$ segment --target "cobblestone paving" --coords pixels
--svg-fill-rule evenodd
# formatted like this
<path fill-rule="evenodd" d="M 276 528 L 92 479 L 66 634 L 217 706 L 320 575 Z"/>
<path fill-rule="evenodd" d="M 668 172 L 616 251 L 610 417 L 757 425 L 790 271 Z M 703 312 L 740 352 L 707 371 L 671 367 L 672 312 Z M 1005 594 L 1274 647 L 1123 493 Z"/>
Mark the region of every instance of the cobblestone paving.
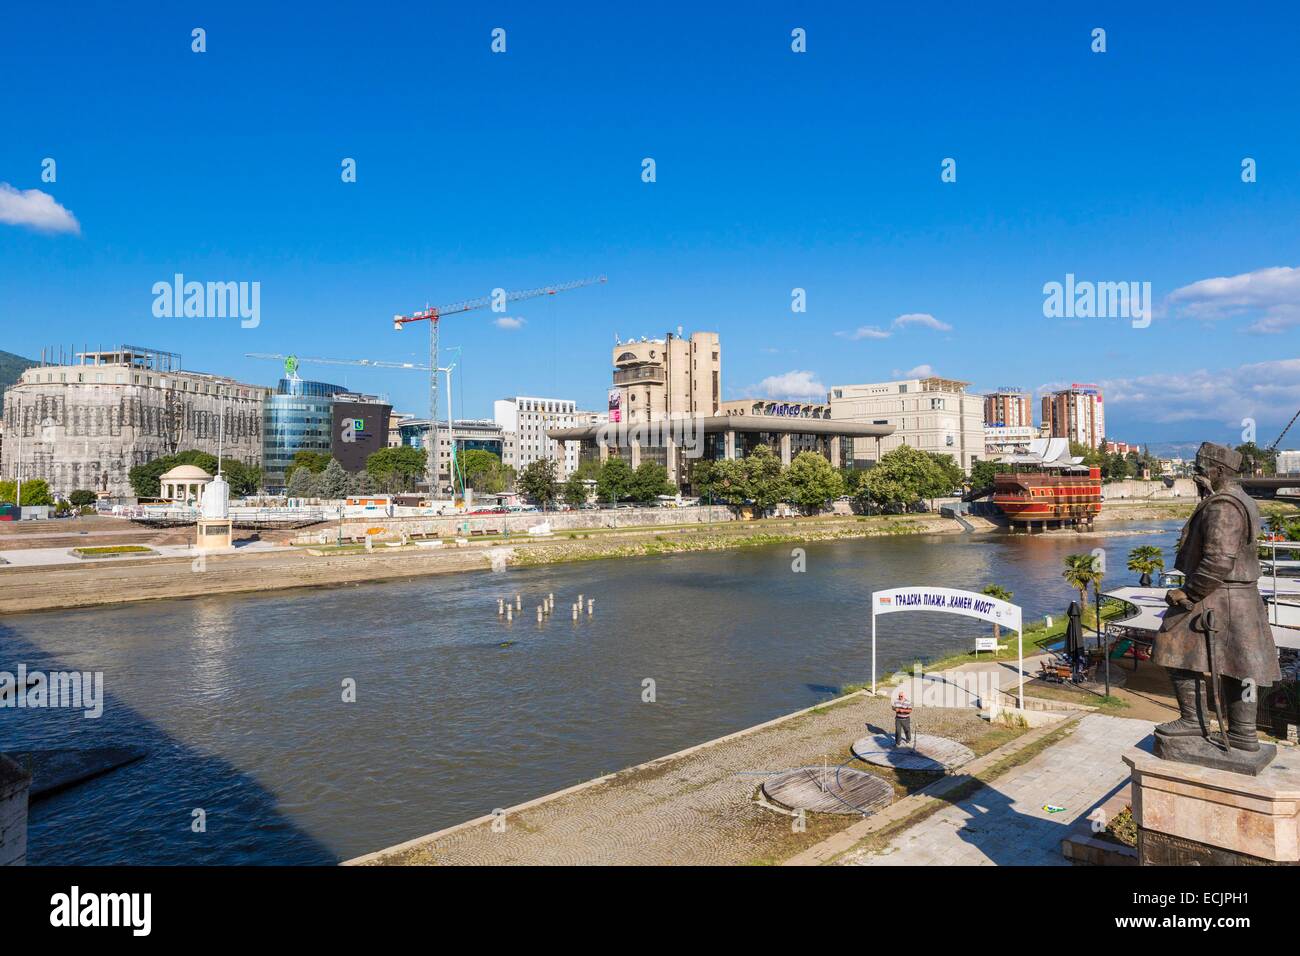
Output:
<path fill-rule="evenodd" d="M 1068 865 L 1059 848 L 1072 823 L 1130 778 L 1120 755 L 1152 732 L 1153 722 L 1092 714 L 1081 719 L 1072 734 L 1019 767 L 1014 767 L 966 799 L 937 812 L 901 833 L 886 849 L 877 854 L 862 852 L 847 855 L 843 863 L 860 865 Z M 1049 813 L 1041 808 L 1047 804 L 1064 807 L 1063 812 Z"/>
<path fill-rule="evenodd" d="M 815 843 L 859 818 L 852 816 L 811 815 L 805 833 L 793 834 L 791 818 L 756 805 L 751 798 L 766 773 L 821 763 L 825 755 L 834 761 L 863 730 L 864 722 L 892 726 L 888 699 L 855 698 L 852 702 L 791 719 L 679 757 L 622 772 L 612 780 L 507 816 L 504 831 L 494 832 L 486 822 L 407 849 L 389 853 L 377 861 L 388 864 L 740 864 L 781 858 Z M 989 733 L 989 725 L 972 710 L 942 710 L 932 707 L 913 716 L 917 729 L 970 743 Z"/>

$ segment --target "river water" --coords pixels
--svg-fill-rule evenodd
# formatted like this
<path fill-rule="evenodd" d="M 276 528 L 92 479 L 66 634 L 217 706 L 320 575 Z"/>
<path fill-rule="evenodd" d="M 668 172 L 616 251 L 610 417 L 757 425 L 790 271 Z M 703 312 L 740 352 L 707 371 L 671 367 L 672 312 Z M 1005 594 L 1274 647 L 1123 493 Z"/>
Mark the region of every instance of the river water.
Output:
<path fill-rule="evenodd" d="M 1136 583 L 1124 566 L 1127 551 L 1143 542 L 1163 545 L 1170 564 L 1177 523 L 1152 523 L 1148 535 L 1040 536 L 975 535 L 909 536 L 806 544 L 806 571 L 792 572 L 792 546 L 591 562 L 310 590 L 187 599 L 9 617 L 0 624 L 0 669 L 103 671 L 107 704 L 99 720 L 68 710 L 0 710 L 0 750 L 142 746 L 147 758 L 31 805 L 28 861 L 35 864 L 198 863 L 330 863 L 383 847 L 735 731 L 826 699 L 844 684 L 865 682 L 870 674 L 869 595 L 874 588 L 929 584 L 977 590 L 993 582 L 1010 589 L 1029 619 L 1062 612 L 1074 595 L 1061 577 L 1064 555 L 1100 547 L 1107 552 L 1108 584 Z M 969 649 L 988 626 L 967 618 L 920 612 L 881 618 L 878 655 L 881 675 L 923 659 Z M 497 597 L 521 593 L 525 612 L 510 625 L 497 619 Z M 595 599 L 595 616 L 573 624 L 569 608 L 579 592 Z M 556 614 L 539 628 L 534 608 L 549 591 L 555 593 Z M 655 703 L 642 702 L 646 678 L 655 681 Z M 356 681 L 356 702 L 343 702 L 346 680 Z"/>

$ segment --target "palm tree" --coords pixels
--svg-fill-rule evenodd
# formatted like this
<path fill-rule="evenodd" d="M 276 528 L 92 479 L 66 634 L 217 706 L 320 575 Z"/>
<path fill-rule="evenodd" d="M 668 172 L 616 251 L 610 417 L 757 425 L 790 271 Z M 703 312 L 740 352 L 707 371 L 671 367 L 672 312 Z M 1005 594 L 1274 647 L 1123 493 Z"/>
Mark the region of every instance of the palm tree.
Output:
<path fill-rule="evenodd" d="M 1150 587 L 1152 583 L 1151 573 L 1163 570 L 1165 566 L 1162 549 L 1153 545 L 1144 545 L 1132 549 L 1129 554 L 1127 566 L 1128 570 L 1141 574 L 1139 584 L 1143 587 Z"/>
<path fill-rule="evenodd" d="M 1009 603 L 1013 597 L 1013 593 L 997 584 L 990 584 L 983 588 L 981 592 L 983 594 Z M 993 634 L 996 642 L 1000 637 L 1000 627 L 997 623 L 993 623 Z"/>
<path fill-rule="evenodd" d="M 1064 560 L 1066 569 L 1063 573 L 1063 578 L 1080 594 L 1080 609 L 1086 608 L 1087 602 L 1087 590 L 1092 582 L 1095 571 L 1095 563 L 1094 554 L 1068 554 Z"/>

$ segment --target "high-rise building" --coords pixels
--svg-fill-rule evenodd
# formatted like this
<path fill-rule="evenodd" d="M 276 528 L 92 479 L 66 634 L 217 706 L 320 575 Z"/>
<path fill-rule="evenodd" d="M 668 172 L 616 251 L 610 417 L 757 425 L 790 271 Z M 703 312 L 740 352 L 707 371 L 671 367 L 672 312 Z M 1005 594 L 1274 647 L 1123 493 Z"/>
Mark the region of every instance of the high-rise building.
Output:
<path fill-rule="evenodd" d="M 270 390 L 228 378 L 183 369 L 179 354 L 125 344 L 114 349 L 77 353 L 55 364 L 44 363 L 23 371 L 18 381 L 4 392 L 4 443 L 0 477 L 10 481 L 16 477 L 46 479 L 57 494 L 85 488 L 117 497 L 131 497 L 130 468 L 190 448 L 216 455 L 220 438 L 223 456 L 260 467 L 263 456 L 263 409 Z"/>
<path fill-rule="evenodd" d="M 984 396 L 984 424 L 989 427 L 1002 428 L 1012 428 L 1033 427 L 1032 405 L 1029 393 L 1014 389 L 1001 389 Z"/>
<path fill-rule="evenodd" d="M 521 472 L 536 460 L 549 458 L 556 462 L 556 475 L 559 480 L 565 480 L 578 466 L 578 448 L 576 442 L 557 441 L 546 436 L 546 429 L 572 427 L 576 422 L 576 402 L 572 400 L 523 396 L 494 401 L 494 421 L 513 439 L 504 450 L 515 460 L 505 462 Z"/>
<path fill-rule="evenodd" d="M 666 418 L 708 416 L 717 415 L 721 402 L 721 376 L 720 343 L 716 332 L 696 332 L 687 338 L 679 334 L 666 333 L 664 339 L 646 339 L 617 344 L 613 350 L 613 380 L 609 395 L 609 422 L 621 424 L 645 423 Z"/>
<path fill-rule="evenodd" d="M 893 427 L 892 433 L 878 438 L 859 438 L 855 439 L 854 462 L 860 466 L 872 465 L 884 454 L 904 444 L 925 452 L 951 455 L 963 470 L 969 472 L 974 462 L 986 456 L 982 397 L 965 392 L 969 383 L 931 376 L 922 378 L 856 385 L 833 386 L 830 391 L 831 418 Z"/>
<path fill-rule="evenodd" d="M 1042 425 L 1051 437 L 1065 438 L 1093 448 L 1100 448 L 1106 434 L 1102 391 L 1097 386 L 1075 383 L 1066 389 L 1058 390 L 1042 397 Z"/>

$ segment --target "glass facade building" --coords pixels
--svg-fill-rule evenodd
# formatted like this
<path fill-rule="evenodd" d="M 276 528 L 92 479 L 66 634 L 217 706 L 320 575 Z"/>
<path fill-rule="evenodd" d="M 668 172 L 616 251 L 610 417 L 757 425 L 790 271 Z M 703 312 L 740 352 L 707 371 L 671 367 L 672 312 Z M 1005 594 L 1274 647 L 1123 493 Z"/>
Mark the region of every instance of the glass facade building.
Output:
<path fill-rule="evenodd" d="M 297 451 L 314 451 L 329 455 L 331 451 L 332 408 L 335 396 L 348 393 L 344 387 L 322 382 L 287 379 L 281 378 L 274 393 L 267 398 L 264 407 L 263 485 L 271 492 L 282 491 L 286 486 L 285 472 Z"/>

